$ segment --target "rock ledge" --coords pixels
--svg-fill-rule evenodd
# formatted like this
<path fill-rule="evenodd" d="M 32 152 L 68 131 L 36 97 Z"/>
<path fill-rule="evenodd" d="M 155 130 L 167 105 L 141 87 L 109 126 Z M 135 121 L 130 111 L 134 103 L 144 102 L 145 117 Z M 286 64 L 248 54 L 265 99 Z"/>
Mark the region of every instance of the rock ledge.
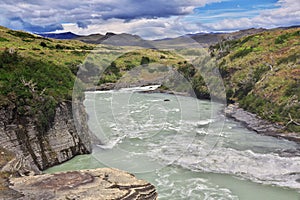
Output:
<path fill-rule="evenodd" d="M 116 169 L 104 168 L 98 168 L 100 169 L 73 171 L 51 174 L 47 174 L 17 178 L 10 178 L 10 188 L 15 191 L 18 196 L 10 199 L 26 200 L 28 199 L 61 200 L 71 199 L 74 200 L 107 200 L 111 199 L 120 200 L 152 200 L 157 199 L 157 193 L 155 187 L 146 181 L 138 179 L 131 174 Z"/>

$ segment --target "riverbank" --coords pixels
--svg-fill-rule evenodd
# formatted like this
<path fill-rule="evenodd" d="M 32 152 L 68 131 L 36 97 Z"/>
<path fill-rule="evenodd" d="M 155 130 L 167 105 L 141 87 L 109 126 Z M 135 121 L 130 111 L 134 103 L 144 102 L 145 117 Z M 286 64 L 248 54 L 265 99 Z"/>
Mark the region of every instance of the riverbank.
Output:
<path fill-rule="evenodd" d="M 285 132 L 285 127 L 281 125 L 276 124 L 260 118 L 260 117 L 255 114 L 249 112 L 239 107 L 238 104 L 230 104 L 226 107 L 225 112 L 226 116 L 232 118 L 237 121 L 242 123 L 245 127 L 258 133 L 258 134 L 262 134 L 274 137 L 281 138 L 289 140 L 296 142 L 300 144 L 300 135 L 296 133 L 289 133 Z"/>

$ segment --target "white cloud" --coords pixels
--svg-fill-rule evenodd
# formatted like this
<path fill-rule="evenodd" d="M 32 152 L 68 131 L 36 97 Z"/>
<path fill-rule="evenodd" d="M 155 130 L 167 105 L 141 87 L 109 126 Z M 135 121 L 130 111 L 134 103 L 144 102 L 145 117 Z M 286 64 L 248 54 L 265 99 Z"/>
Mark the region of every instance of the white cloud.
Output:
<path fill-rule="evenodd" d="M 88 34 L 91 32 L 100 32 L 104 34 L 107 30 L 118 33 L 126 32 L 129 33 L 136 34 L 148 39 L 154 39 L 168 37 L 174 37 L 188 33 L 192 33 L 204 31 L 223 31 L 230 30 L 228 31 L 245 29 L 254 27 L 259 28 L 257 27 L 271 28 L 279 26 L 288 26 L 298 24 L 300 24 L 300 0 L 280 0 L 277 4 L 278 8 L 276 8 L 258 11 L 248 11 L 248 13 L 241 15 L 241 18 L 237 19 L 236 16 L 226 13 L 215 16 L 216 19 L 223 16 L 224 20 L 217 22 L 205 24 L 201 24 L 201 18 L 198 23 L 195 23 L 196 19 L 189 23 L 184 16 L 180 17 L 165 17 L 153 19 L 135 19 L 125 23 L 125 20 L 119 19 L 101 20 L 85 29 L 80 29 L 74 25 L 72 29 L 67 27 L 66 30 L 73 31 L 79 34 Z M 253 16 L 256 12 L 256 17 L 248 18 L 246 14 Z M 204 4 L 208 2 L 201 2 Z M 190 17 L 188 14 L 186 18 Z"/>
<path fill-rule="evenodd" d="M 279 0 L 277 4 L 278 8 L 269 9 L 257 11 L 258 10 L 246 11 L 242 13 L 226 11 L 219 12 L 214 15 L 211 15 L 209 20 L 206 16 L 196 18 L 193 14 L 194 8 L 214 2 L 228 1 L 230 0 L 172 0 L 168 1 L 160 0 L 92 0 L 88 1 L 78 0 L 71 0 L 55 1 L 41 0 L 37 1 L 31 0 L 24 1 L 14 0 L 2 0 L 0 4 L 0 24 L 11 28 L 27 30 L 32 32 L 55 31 L 71 31 L 78 34 L 104 33 L 108 32 L 137 34 L 145 38 L 152 39 L 167 37 L 174 37 L 185 34 L 206 31 L 214 31 L 237 30 L 255 27 L 263 27 L 286 26 L 300 24 L 300 0 Z M 237 20 L 237 16 L 242 17 Z M 236 10 L 240 8 L 232 8 Z"/>
<path fill-rule="evenodd" d="M 258 27 L 271 28 L 281 26 L 288 26 L 300 24 L 300 0 L 279 0 L 277 4 L 279 8 L 264 10 L 261 11 L 258 16 L 251 18 L 232 19 L 230 20 L 226 19 L 216 23 L 212 23 L 207 25 L 213 30 L 237 30 L 249 28 L 254 27 Z"/>
<path fill-rule="evenodd" d="M 71 23 L 78 24 L 82 27 L 92 24 L 99 24 L 99 21 L 103 22 L 102 20 L 107 21 L 114 19 L 119 19 L 127 21 L 142 19 L 147 19 L 166 18 L 174 16 L 180 16 L 192 13 L 192 12 L 195 7 L 202 6 L 210 2 L 215 2 L 219 0 L 188 0 L 184 1 L 180 0 L 172 0 L 168 1 L 160 0 L 145 0 L 141 1 L 131 0 L 93 0 L 89 1 L 77 0 L 50 1 L 44 0 L 37 1 L 33 0 L 22 1 L 16 0 L 2 0 L 0 8 L 0 15 L 8 19 L 5 24 L 2 25 L 14 28 L 13 24 L 17 22 L 23 24 L 24 29 L 31 31 L 38 26 L 41 28 L 45 27 L 46 31 L 52 31 L 46 29 L 62 23 Z"/>
<path fill-rule="evenodd" d="M 74 23 L 63 24 L 64 31 L 70 31 L 77 34 L 83 35 L 87 35 L 93 33 L 99 33 L 104 34 L 108 31 L 116 33 L 127 33 L 136 34 L 144 38 L 149 39 L 156 39 L 168 37 L 176 37 L 187 33 L 187 29 L 196 31 L 200 29 L 196 24 L 188 25 L 190 24 L 185 24 L 177 17 L 170 17 L 168 18 L 146 19 L 145 18 L 141 19 L 137 19 L 126 22 L 122 19 L 99 20 L 99 22 L 95 24 L 89 25 L 87 29 L 80 28 Z M 62 32 L 61 30 L 56 32 Z"/>

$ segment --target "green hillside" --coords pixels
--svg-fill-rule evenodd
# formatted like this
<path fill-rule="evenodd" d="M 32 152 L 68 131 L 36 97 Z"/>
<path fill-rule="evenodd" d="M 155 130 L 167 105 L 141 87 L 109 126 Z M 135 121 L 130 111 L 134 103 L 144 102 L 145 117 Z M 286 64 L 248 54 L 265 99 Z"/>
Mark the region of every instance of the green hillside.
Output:
<path fill-rule="evenodd" d="M 227 92 L 227 97 L 229 101 L 239 102 L 240 106 L 249 111 L 257 114 L 263 118 L 280 124 L 286 126 L 288 131 L 296 132 L 300 132 L 300 105 L 299 101 L 300 97 L 300 28 L 292 28 L 290 29 L 278 29 L 266 31 L 261 33 L 242 38 L 238 40 L 225 40 L 218 44 L 210 47 L 211 55 L 218 59 L 218 65 L 223 78 L 226 84 Z"/>
<path fill-rule="evenodd" d="M 15 111 L 14 121 L 23 118 L 29 117 L 34 119 L 38 128 L 42 132 L 49 127 L 48 121 L 54 117 L 54 110 L 58 103 L 64 101 L 71 100 L 72 91 L 75 77 L 78 69 L 78 64 L 82 63 L 86 55 L 95 46 L 76 41 L 63 41 L 44 38 L 24 32 L 10 30 L 0 26 L 0 106 Z"/>
<path fill-rule="evenodd" d="M 99 80 L 99 84 L 110 82 L 116 82 L 122 77 L 122 81 L 131 81 L 134 85 L 135 80 L 133 79 L 137 78 L 141 81 L 146 82 L 150 80 L 154 80 L 157 77 L 165 77 L 169 70 L 168 67 L 173 68 L 180 72 L 184 76 L 189 79 L 194 75 L 193 72 L 195 72 L 195 67 L 187 62 L 184 58 L 175 52 L 171 51 L 160 50 L 148 49 L 140 49 L 126 52 L 114 60 L 104 72 L 101 79 Z M 139 73 L 138 77 L 130 77 L 130 71 L 137 71 L 132 69 L 138 67 L 139 67 Z M 185 92 L 188 92 L 187 87 Z M 128 80 L 123 79 L 126 77 Z"/>
<path fill-rule="evenodd" d="M 57 40 L 53 39 L 43 38 L 37 35 L 30 34 L 25 32 L 11 30 L 0 26 L 0 50 L 4 50 L 8 48 L 18 52 L 20 55 L 33 58 L 37 60 L 42 60 L 53 64 L 66 66 L 69 67 L 75 66 L 83 61 L 84 58 L 87 53 L 94 48 L 94 45 L 84 43 L 79 41 L 73 40 Z"/>

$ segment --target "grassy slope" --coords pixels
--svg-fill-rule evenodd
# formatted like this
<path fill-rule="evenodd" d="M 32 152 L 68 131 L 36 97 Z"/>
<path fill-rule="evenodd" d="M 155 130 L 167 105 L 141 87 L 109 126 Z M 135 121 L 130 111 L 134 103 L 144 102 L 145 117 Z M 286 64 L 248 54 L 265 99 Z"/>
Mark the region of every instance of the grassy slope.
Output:
<path fill-rule="evenodd" d="M 110 82 L 115 82 L 119 81 L 118 84 L 127 83 L 132 83 L 127 85 L 154 83 L 161 82 L 163 79 L 163 84 L 162 89 L 172 90 L 178 92 L 190 92 L 192 88 L 190 83 L 192 82 L 192 78 L 196 72 L 196 68 L 191 64 L 184 59 L 183 56 L 185 54 L 196 57 L 192 53 L 198 55 L 203 52 L 197 49 L 191 49 L 188 53 L 183 50 L 169 50 L 141 49 L 126 52 L 114 60 L 106 70 L 102 77 L 98 83 L 99 84 Z M 172 74 L 170 67 L 176 70 L 180 75 Z"/>
<path fill-rule="evenodd" d="M 42 132 L 46 130 L 49 126 L 48 122 L 54 115 L 54 110 L 57 104 L 62 101 L 71 100 L 74 78 L 78 68 L 78 64 L 83 62 L 88 51 L 94 48 L 94 45 L 90 45 L 77 41 L 71 41 L 67 40 L 63 41 L 43 38 L 28 33 L 17 31 L 13 31 L 0 26 L 0 106 L 15 110 L 16 115 L 14 120 L 24 117 L 30 117 L 34 119 L 38 128 Z"/>
<path fill-rule="evenodd" d="M 300 126 L 296 125 L 300 120 L 300 105 L 299 101 L 300 97 L 300 28 L 294 28 L 285 30 L 272 30 L 242 38 L 234 41 L 227 41 L 211 47 L 212 55 L 218 57 L 219 68 L 225 81 L 227 89 L 227 99 L 239 102 L 242 107 L 251 112 L 253 112 L 266 119 L 287 126 L 288 131 L 300 132 Z M 290 115 L 295 122 L 289 123 Z"/>
<path fill-rule="evenodd" d="M 16 50 L 21 55 L 25 57 L 29 57 L 33 58 L 37 60 L 42 60 L 53 64 L 70 67 L 75 66 L 83 61 L 84 58 L 87 53 L 94 48 L 94 45 L 88 44 L 73 40 L 58 40 L 43 38 L 39 36 L 30 34 L 25 32 L 15 31 L 0 26 L 0 49 L 2 51 L 6 48 L 11 48 Z M 41 43 L 45 43 L 44 47 Z"/>

